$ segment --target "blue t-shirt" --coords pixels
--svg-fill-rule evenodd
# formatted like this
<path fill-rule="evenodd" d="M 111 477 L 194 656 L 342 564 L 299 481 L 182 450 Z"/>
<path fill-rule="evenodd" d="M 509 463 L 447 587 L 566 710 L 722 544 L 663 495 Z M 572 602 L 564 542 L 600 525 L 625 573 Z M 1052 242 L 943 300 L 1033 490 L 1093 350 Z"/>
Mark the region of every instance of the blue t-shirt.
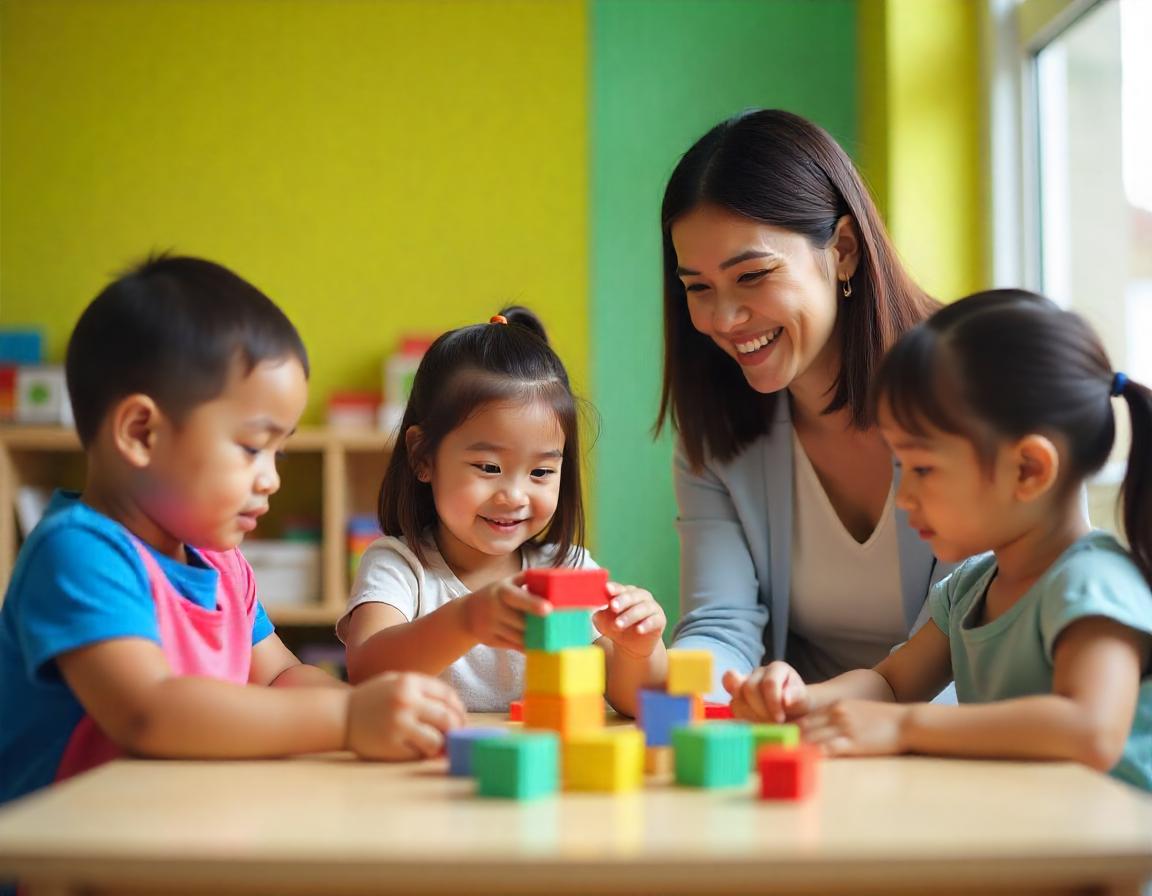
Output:
<path fill-rule="evenodd" d="M 0 804 L 52 782 L 73 731 L 87 714 L 60 675 L 54 659 L 62 654 L 97 642 L 120 638 L 144 638 L 160 645 L 160 632 L 149 579 L 134 539 L 122 525 L 80 502 L 76 494 L 56 492 L 45 515 L 20 550 L 0 614 Z M 188 565 L 148 549 L 180 596 L 207 609 L 215 609 L 219 573 L 188 548 Z M 254 646 L 274 631 L 262 607 L 257 604 L 252 636 Z"/>
<path fill-rule="evenodd" d="M 987 589 L 997 569 L 992 553 L 970 559 L 933 589 L 928 600 L 934 623 L 948 636 L 957 695 L 960 703 L 984 703 L 1053 692 L 1053 649 L 1061 632 L 1078 619 L 1102 616 L 1142 633 L 1152 634 L 1152 589 L 1123 547 L 1110 534 L 1094 530 L 1073 543 L 1011 608 L 993 621 L 980 625 Z M 1146 790 L 1152 790 L 1152 670 L 1144 669 L 1132 728 L 1120 760 L 1110 774 Z"/>

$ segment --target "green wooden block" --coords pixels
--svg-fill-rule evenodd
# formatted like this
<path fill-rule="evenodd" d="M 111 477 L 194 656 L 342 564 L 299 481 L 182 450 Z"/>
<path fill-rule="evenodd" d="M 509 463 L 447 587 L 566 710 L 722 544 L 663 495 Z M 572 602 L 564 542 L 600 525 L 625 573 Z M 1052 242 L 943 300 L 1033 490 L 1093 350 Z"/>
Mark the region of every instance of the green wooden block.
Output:
<path fill-rule="evenodd" d="M 472 770 L 478 784 L 479 796 L 530 799 L 555 793 L 559 785 L 559 739 L 553 732 L 537 732 L 497 737 L 476 742 L 473 747 Z"/>
<path fill-rule="evenodd" d="M 767 745 L 787 747 L 797 747 L 800 742 L 800 733 L 798 725 L 790 724 L 756 724 L 752 726 L 752 735 L 754 743 L 754 753 L 758 753 L 760 748 Z"/>
<path fill-rule="evenodd" d="M 676 727 L 671 734 L 675 757 L 675 776 L 677 783 L 689 786 L 712 788 L 743 786 L 747 781 L 750 773 L 752 752 L 752 737 L 751 726 L 737 722 L 718 722 Z"/>
<path fill-rule="evenodd" d="M 591 610 L 554 610 L 546 616 L 525 614 L 525 649 L 555 652 L 568 648 L 588 646 L 592 640 Z"/>

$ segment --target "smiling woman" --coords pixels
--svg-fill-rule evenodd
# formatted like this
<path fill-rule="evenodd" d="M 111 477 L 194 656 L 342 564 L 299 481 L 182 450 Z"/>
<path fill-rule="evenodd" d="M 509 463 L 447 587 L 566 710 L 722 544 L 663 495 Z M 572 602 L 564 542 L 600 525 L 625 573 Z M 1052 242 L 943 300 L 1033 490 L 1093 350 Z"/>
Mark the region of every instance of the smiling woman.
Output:
<path fill-rule="evenodd" d="M 893 503 L 895 469 L 871 417 L 868 396 L 875 369 L 888 346 L 937 307 L 901 267 L 871 198 L 847 155 L 823 129 L 789 112 L 762 109 L 717 125 L 684 154 L 668 183 L 663 203 L 665 363 L 658 427 L 670 422 L 677 435 L 675 470 L 681 552 L 682 614 L 675 645 L 711 649 L 729 690 L 744 688 L 743 676 L 765 661 L 786 658 L 816 681 L 880 659 L 916 626 L 929 586 L 946 572 Z"/>

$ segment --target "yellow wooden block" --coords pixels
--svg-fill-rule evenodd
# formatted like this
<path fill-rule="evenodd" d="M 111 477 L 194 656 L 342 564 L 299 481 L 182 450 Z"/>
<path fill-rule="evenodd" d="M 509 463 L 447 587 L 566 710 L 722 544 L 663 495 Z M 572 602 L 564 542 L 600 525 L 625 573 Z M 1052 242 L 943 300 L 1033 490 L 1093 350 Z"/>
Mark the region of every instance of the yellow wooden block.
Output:
<path fill-rule="evenodd" d="M 547 729 L 557 731 L 563 738 L 603 728 L 605 720 L 605 704 L 602 694 L 591 693 L 567 696 L 539 694 L 526 694 L 524 698 L 524 728 Z"/>
<path fill-rule="evenodd" d="M 525 693 L 538 694 L 571 696 L 582 694 L 603 694 L 605 689 L 605 653 L 600 647 L 589 646 L 578 648 L 568 648 L 555 652 L 530 650 L 526 652 L 526 676 Z"/>
<path fill-rule="evenodd" d="M 638 789 L 642 785 L 645 757 L 643 732 L 635 729 L 617 728 L 577 734 L 563 741 L 563 779 L 565 789 L 577 791 L 624 792 Z"/>
<path fill-rule="evenodd" d="M 668 666 L 667 693 L 677 695 L 691 695 L 708 693 L 712 688 L 712 654 L 708 651 L 702 650 L 672 649 L 667 651 L 668 657 Z"/>

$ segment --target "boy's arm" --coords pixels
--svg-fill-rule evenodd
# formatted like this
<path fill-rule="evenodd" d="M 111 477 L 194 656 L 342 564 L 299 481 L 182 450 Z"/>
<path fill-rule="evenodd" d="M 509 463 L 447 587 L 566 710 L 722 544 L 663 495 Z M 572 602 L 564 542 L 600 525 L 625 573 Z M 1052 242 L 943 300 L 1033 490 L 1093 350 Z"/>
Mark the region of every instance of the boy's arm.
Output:
<path fill-rule="evenodd" d="M 346 736 L 349 690 L 329 687 L 255 688 L 207 678 L 174 676 L 159 646 L 143 638 L 116 638 L 73 650 L 55 659 L 66 682 L 91 717 L 111 739 L 128 752 L 148 756 L 216 758 L 255 758 L 344 749 Z"/>
<path fill-rule="evenodd" d="M 249 684 L 277 687 L 321 687 L 344 688 L 349 686 L 320 668 L 302 663 L 286 646 L 274 632 L 263 639 L 252 648 Z"/>

